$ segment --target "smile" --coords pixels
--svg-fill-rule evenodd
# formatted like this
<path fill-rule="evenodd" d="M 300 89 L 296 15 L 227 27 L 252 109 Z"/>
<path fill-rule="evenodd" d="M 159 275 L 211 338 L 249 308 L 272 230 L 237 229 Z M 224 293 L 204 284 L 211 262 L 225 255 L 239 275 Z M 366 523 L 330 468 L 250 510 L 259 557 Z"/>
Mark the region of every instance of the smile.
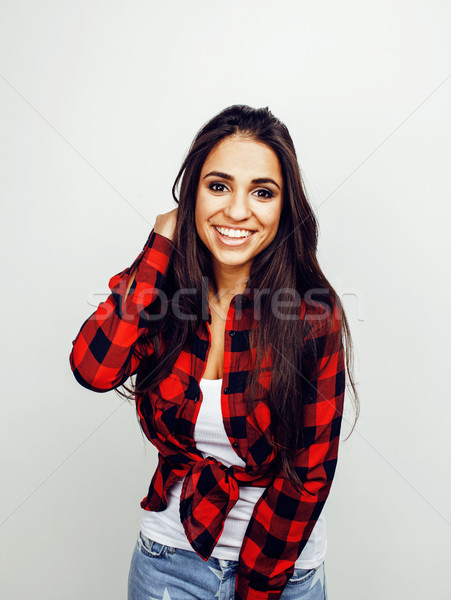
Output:
<path fill-rule="evenodd" d="M 222 227 L 214 226 L 217 231 L 224 236 L 232 238 L 241 238 L 248 237 L 256 232 L 254 231 L 243 229 L 233 229 Z"/>
<path fill-rule="evenodd" d="M 234 229 L 218 226 L 213 225 L 213 229 L 215 230 L 217 237 L 222 243 L 228 246 L 240 246 L 246 244 L 252 236 L 256 231 L 249 230 L 243 229 Z"/>

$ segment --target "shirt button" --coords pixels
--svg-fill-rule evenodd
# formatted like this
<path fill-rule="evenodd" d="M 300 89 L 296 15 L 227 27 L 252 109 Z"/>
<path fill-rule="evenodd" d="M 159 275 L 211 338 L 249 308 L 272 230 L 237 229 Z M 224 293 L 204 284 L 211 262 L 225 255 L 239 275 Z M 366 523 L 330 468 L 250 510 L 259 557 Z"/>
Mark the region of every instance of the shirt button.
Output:
<path fill-rule="evenodd" d="M 236 332 L 233 330 L 232 329 L 229 333 L 229 334 L 232 338 L 234 336 Z"/>
<path fill-rule="evenodd" d="M 224 391 L 225 394 L 228 394 L 229 392 L 229 388 L 227 387 L 225 387 L 223 391 Z"/>
<path fill-rule="evenodd" d="M 194 398 L 194 402 L 195 402 L 197 403 L 200 399 L 200 395 L 199 395 Z"/>
<path fill-rule="evenodd" d="M 232 446 L 234 449 L 238 449 L 239 448 L 239 444 L 237 442 L 233 442 L 232 445 Z"/>

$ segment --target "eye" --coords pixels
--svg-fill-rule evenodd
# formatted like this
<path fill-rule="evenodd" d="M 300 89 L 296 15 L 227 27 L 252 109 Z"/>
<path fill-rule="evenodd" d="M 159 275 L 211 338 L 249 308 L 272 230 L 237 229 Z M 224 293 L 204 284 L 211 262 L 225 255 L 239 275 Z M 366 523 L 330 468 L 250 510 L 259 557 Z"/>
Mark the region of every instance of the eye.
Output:
<path fill-rule="evenodd" d="M 227 188 L 225 184 L 217 182 L 211 182 L 208 187 L 213 191 L 216 192 L 221 192 L 226 191 Z"/>
<path fill-rule="evenodd" d="M 268 199 L 273 197 L 275 195 L 268 189 L 259 189 L 255 192 L 259 198 L 264 198 Z"/>

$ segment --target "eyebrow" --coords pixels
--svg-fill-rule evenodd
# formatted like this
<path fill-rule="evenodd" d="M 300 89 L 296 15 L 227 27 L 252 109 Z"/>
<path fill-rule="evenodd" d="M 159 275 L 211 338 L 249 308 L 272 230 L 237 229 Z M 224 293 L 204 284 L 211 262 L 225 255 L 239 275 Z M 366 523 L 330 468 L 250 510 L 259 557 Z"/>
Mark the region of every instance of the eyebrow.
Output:
<path fill-rule="evenodd" d="M 208 173 L 202 178 L 204 179 L 210 176 L 213 176 L 228 180 L 229 181 L 235 181 L 235 179 L 232 175 L 225 173 L 217 171 L 212 171 Z M 250 182 L 254 184 L 258 184 L 273 183 L 280 191 L 280 186 L 272 178 L 268 178 L 264 177 L 265 178 L 260 178 L 254 179 Z"/>

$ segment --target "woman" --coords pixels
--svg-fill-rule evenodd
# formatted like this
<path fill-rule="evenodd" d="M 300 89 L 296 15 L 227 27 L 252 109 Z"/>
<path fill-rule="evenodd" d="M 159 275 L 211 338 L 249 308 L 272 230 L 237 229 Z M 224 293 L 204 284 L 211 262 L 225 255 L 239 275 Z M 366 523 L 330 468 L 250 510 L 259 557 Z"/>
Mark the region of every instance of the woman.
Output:
<path fill-rule="evenodd" d="M 350 333 L 340 300 L 317 263 L 317 222 L 304 191 L 293 143 L 286 127 L 267 110 L 238 105 L 224 109 L 198 132 L 173 185 L 173 196 L 179 207 L 158 217 L 145 245 L 133 264 L 109 280 L 110 296 L 80 328 L 69 359 L 76 380 L 89 389 L 100 392 L 118 388 L 131 376 L 137 377 L 123 395 L 135 399 L 140 426 L 158 451 L 158 465 L 142 505 L 141 527 L 131 562 L 129 578 L 129 600 L 252 599 L 314 600 L 326 598 L 324 563 L 326 536 L 323 508 L 335 473 L 345 388 L 345 355 L 343 341 L 346 337 L 346 366 L 358 410 L 358 399 L 350 373 Z"/>

